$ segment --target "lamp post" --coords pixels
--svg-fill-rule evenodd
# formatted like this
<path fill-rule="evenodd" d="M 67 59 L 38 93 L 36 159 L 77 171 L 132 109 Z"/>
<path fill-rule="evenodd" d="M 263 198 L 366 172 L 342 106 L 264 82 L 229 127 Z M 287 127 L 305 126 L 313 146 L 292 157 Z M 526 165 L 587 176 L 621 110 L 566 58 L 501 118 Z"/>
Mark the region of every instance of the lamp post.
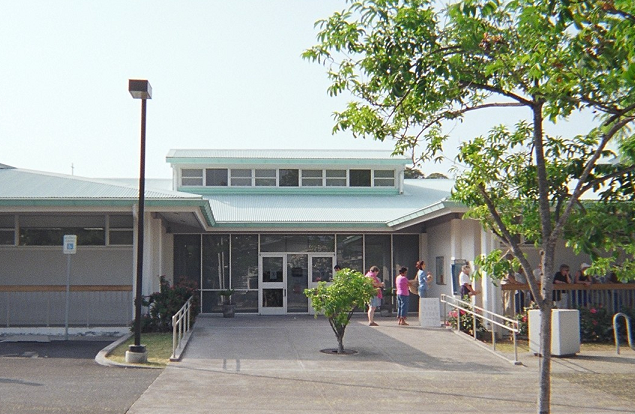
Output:
<path fill-rule="evenodd" d="M 127 362 L 147 362 L 147 353 L 145 345 L 141 345 L 141 308 L 142 296 L 143 262 L 144 229 L 145 179 L 145 146 L 146 138 L 146 100 L 151 99 L 152 89 L 147 80 L 138 80 L 130 79 L 128 89 L 133 98 L 142 100 L 141 119 L 141 134 L 140 167 L 138 207 L 137 250 L 136 288 L 135 303 L 134 345 L 130 345 L 125 358 Z"/>

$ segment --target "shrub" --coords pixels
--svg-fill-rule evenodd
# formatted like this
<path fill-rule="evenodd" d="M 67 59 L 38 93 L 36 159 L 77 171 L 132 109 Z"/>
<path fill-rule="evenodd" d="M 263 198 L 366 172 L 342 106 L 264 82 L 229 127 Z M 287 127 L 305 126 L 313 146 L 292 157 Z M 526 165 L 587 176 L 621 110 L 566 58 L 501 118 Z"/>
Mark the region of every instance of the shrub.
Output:
<path fill-rule="evenodd" d="M 372 280 L 361 273 L 351 269 L 346 268 L 339 271 L 334 275 L 332 283 L 327 284 L 325 281 L 318 282 L 317 287 L 310 289 L 305 289 L 304 294 L 311 299 L 312 306 L 316 312 L 316 318 L 318 313 L 323 313 L 328 320 L 336 336 L 338 343 L 338 353 L 344 353 L 343 339 L 346 327 L 350 320 L 354 310 L 358 307 L 362 307 L 376 294 L 376 290 L 373 286 Z"/>
<path fill-rule="evenodd" d="M 177 284 L 170 286 L 170 282 L 162 275 L 160 278 L 160 291 L 152 294 L 143 300 L 142 305 L 148 307 L 148 313 L 142 316 L 141 327 L 141 332 L 168 332 L 172 330 L 172 316 L 177 313 L 190 297 L 192 297 L 191 320 L 192 325 L 199 310 L 199 302 L 197 293 L 198 287 L 197 283 L 185 277 L 180 277 Z"/>
<path fill-rule="evenodd" d="M 463 309 L 456 309 L 448 312 L 448 325 L 452 327 L 453 329 L 457 329 L 457 322 L 459 325 L 460 332 L 464 332 L 470 335 L 474 335 L 474 319 L 473 315 L 467 312 Z M 477 317 L 476 320 L 476 332 L 486 332 L 486 328 L 485 328 L 481 319 Z M 472 311 L 472 306 L 468 306 L 465 309 Z"/>
<path fill-rule="evenodd" d="M 580 321 L 580 338 L 582 342 L 609 342 L 613 340 L 612 314 L 611 316 L 604 307 L 597 306 L 599 307 L 581 308 L 579 309 Z"/>

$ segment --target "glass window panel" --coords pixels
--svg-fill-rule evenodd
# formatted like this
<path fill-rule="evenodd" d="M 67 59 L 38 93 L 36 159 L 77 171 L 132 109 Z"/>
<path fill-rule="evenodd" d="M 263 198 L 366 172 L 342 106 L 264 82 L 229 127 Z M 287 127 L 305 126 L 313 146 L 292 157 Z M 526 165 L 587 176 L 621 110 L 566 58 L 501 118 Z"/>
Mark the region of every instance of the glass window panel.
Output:
<path fill-rule="evenodd" d="M 337 245 L 337 263 L 343 268 L 350 268 L 365 273 L 363 266 L 363 235 L 336 235 Z"/>
<path fill-rule="evenodd" d="M 377 187 L 394 187 L 394 179 L 377 179 L 377 177 L 374 181 L 374 186 Z"/>
<path fill-rule="evenodd" d="M 346 179 L 328 179 L 327 177 L 326 182 L 326 186 L 330 187 L 331 186 L 342 186 L 342 187 L 346 186 Z"/>
<path fill-rule="evenodd" d="M 105 226 L 105 215 L 88 215 L 84 216 L 78 215 L 48 215 L 44 216 L 34 215 L 21 215 L 19 218 L 20 227 L 50 228 L 73 227 L 79 227 L 92 228 L 99 227 L 101 228 Z"/>
<path fill-rule="evenodd" d="M 201 235 L 174 235 L 174 279 L 178 281 L 180 277 L 185 277 L 190 280 L 196 281 L 200 287 L 201 269 Z"/>
<path fill-rule="evenodd" d="M 236 313 L 258 313 L 258 290 L 250 290 L 248 291 L 236 291 L 232 296 L 232 300 L 236 305 Z"/>
<path fill-rule="evenodd" d="M 255 181 L 255 185 L 258 186 L 262 186 L 275 187 L 276 185 L 276 179 L 274 178 L 266 178 L 268 179 L 260 178 L 256 178 Z"/>
<path fill-rule="evenodd" d="M 334 265 L 332 257 L 314 257 L 311 259 L 312 265 L 312 272 L 311 274 L 313 282 L 326 281 L 331 281 L 333 276 L 333 267 Z"/>
<path fill-rule="evenodd" d="M 63 235 L 77 235 L 77 245 L 105 245 L 105 232 L 104 228 L 89 228 L 65 227 L 63 228 L 20 228 L 19 245 L 26 245 L 53 246 L 62 245 Z"/>
<path fill-rule="evenodd" d="M 228 186 L 228 173 L 227 169 L 206 169 L 206 186 Z"/>
<path fill-rule="evenodd" d="M 132 229 L 134 224 L 132 215 L 109 215 L 109 226 L 112 230 L 114 228 L 123 229 Z"/>
<path fill-rule="evenodd" d="M 286 252 L 307 252 L 309 245 L 309 237 L 306 235 L 285 235 L 286 243 Z"/>
<path fill-rule="evenodd" d="M 203 182 L 202 177 L 200 178 L 182 178 L 181 183 L 184 186 L 202 186 Z"/>
<path fill-rule="evenodd" d="M 219 289 L 223 290 L 229 288 L 229 235 L 203 235 L 203 246 L 202 255 L 203 261 L 202 266 L 202 289 Z"/>
<path fill-rule="evenodd" d="M 394 170 L 374 170 L 374 177 L 377 178 L 394 178 Z"/>
<path fill-rule="evenodd" d="M 231 238 L 231 288 L 236 289 L 258 289 L 258 235 L 233 235 Z"/>
<path fill-rule="evenodd" d="M 283 282 L 283 257 L 263 257 L 262 262 L 263 270 L 262 268 L 263 277 L 262 279 L 263 283 Z"/>
<path fill-rule="evenodd" d="M 318 176 L 320 179 L 323 175 L 323 171 L 321 170 L 302 170 L 302 177 L 305 178 L 317 178 Z"/>
<path fill-rule="evenodd" d="M 349 175 L 350 187 L 371 187 L 371 170 L 349 170 Z"/>
<path fill-rule="evenodd" d="M 326 170 L 326 177 L 329 178 L 346 178 L 346 170 Z"/>
<path fill-rule="evenodd" d="M 393 235 L 393 257 L 394 263 L 393 267 L 395 276 L 398 272 L 398 269 L 403 266 L 408 268 L 408 272 L 407 275 L 408 279 L 413 279 L 416 275 L 417 271 L 415 264 L 419 259 L 419 235 Z M 418 300 L 414 300 L 410 299 L 409 310 L 412 312 L 418 312 Z M 432 270 L 432 266 L 428 266 L 428 270 Z"/>
<path fill-rule="evenodd" d="M 255 169 L 255 186 L 276 186 L 276 169 Z"/>
<path fill-rule="evenodd" d="M 252 174 L 252 170 L 250 169 L 233 169 L 232 168 L 231 173 L 232 178 L 239 177 L 247 177 L 251 178 Z"/>
<path fill-rule="evenodd" d="M 201 305 L 201 313 L 222 313 L 222 303 L 223 298 L 219 293 L 219 291 L 203 291 L 201 295 L 202 296 Z"/>
<path fill-rule="evenodd" d="M 15 241 L 14 240 L 14 231 L 12 230 L 10 231 L 0 230 L 0 245 L 14 245 Z"/>
<path fill-rule="evenodd" d="M 203 185 L 203 169 L 181 169 L 181 181 L 182 185 L 186 186 L 188 185 L 199 186 Z"/>
<path fill-rule="evenodd" d="M 308 255 L 304 254 L 287 255 L 287 312 L 308 312 L 308 299 L 304 294 L 304 289 L 308 288 Z"/>
<path fill-rule="evenodd" d="M 262 293 L 262 306 L 265 308 L 283 308 L 284 304 L 284 289 L 280 288 L 263 288 Z"/>
<path fill-rule="evenodd" d="M 134 234 L 132 230 L 113 230 L 115 231 L 110 231 L 109 236 L 109 245 L 133 245 Z"/>
<path fill-rule="evenodd" d="M 365 258 L 366 272 L 372 266 L 378 266 L 380 270 L 379 278 L 384 282 L 387 289 L 392 288 L 393 284 L 392 282 L 395 276 L 391 271 L 391 242 L 390 235 L 365 235 Z"/>
<path fill-rule="evenodd" d="M 257 169 L 256 168 L 255 173 L 256 178 L 275 178 L 276 176 L 276 170 L 274 169 Z"/>
<path fill-rule="evenodd" d="M 294 187 L 299 185 L 299 170 L 295 169 L 279 169 L 279 186 L 284 187 Z"/>
<path fill-rule="evenodd" d="M 335 252 L 335 237 L 332 235 L 309 235 L 308 238 L 308 252 Z"/>
<path fill-rule="evenodd" d="M 260 244 L 260 252 L 286 252 L 286 240 L 284 235 L 274 234 L 269 235 L 261 235 Z"/>
<path fill-rule="evenodd" d="M 15 227 L 14 220 L 15 215 L 0 215 L 0 228 L 9 228 L 13 229 Z"/>
<path fill-rule="evenodd" d="M 302 186 L 308 187 L 311 186 L 322 186 L 322 180 L 321 178 L 317 179 L 312 179 L 314 178 L 308 179 L 303 178 L 302 182 Z"/>
<path fill-rule="evenodd" d="M 258 291 L 245 291 L 237 290 L 232 295 L 232 301 L 236 306 L 236 313 L 258 313 Z M 219 291 L 204 291 L 202 294 L 202 313 L 222 313 L 223 298 L 219 293 Z"/>
<path fill-rule="evenodd" d="M 251 178 L 232 178 L 231 183 L 232 186 L 251 186 Z"/>
<path fill-rule="evenodd" d="M 182 169 L 181 172 L 183 178 L 202 178 L 203 174 L 201 169 Z"/>

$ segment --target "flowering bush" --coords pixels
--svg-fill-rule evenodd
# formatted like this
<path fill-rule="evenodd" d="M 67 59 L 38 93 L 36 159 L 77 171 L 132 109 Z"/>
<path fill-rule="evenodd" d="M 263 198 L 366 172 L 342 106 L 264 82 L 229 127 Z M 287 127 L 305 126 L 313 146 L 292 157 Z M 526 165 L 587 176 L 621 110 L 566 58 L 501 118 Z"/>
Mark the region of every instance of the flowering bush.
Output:
<path fill-rule="evenodd" d="M 148 313 L 142 316 L 141 325 L 142 332 L 168 332 L 172 330 L 172 316 L 177 313 L 190 297 L 192 297 L 191 324 L 193 324 L 195 318 L 199 311 L 198 298 L 197 292 L 198 286 L 196 282 L 185 277 L 181 277 L 177 283 L 171 286 L 169 281 L 162 275 L 160 278 L 160 291 L 152 294 L 146 299 L 143 300 L 142 305 L 148 307 Z"/>
<path fill-rule="evenodd" d="M 474 319 L 473 315 L 467 312 L 463 309 L 456 309 L 448 312 L 448 319 L 447 324 L 453 328 L 453 329 L 457 329 L 457 322 L 459 325 L 460 332 L 464 332 L 470 335 L 474 335 Z M 480 318 L 476 318 L 476 332 L 487 332 Z M 468 310 L 472 310 L 471 307 L 467 307 Z"/>
<path fill-rule="evenodd" d="M 580 336 L 582 342 L 609 342 L 613 340 L 612 314 L 611 316 L 604 307 L 593 307 L 587 308 L 579 308 L 580 322 Z"/>
<path fill-rule="evenodd" d="M 516 314 L 514 318 L 518 321 L 518 328 L 519 330 L 518 335 L 523 336 L 527 336 L 528 334 L 528 321 L 527 310 L 524 311 L 524 312 Z"/>

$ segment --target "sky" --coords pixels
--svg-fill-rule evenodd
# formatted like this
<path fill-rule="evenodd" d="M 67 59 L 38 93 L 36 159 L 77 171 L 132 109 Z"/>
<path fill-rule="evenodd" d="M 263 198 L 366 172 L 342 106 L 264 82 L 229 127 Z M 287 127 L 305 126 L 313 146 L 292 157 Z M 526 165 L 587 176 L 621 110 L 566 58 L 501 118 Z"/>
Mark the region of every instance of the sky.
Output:
<path fill-rule="evenodd" d="M 332 134 L 334 112 L 345 108 L 346 97 L 329 97 L 326 91 L 329 84 L 325 67 L 301 58 L 302 52 L 317 43 L 314 23 L 345 7 L 345 0 L 51 0 L 2 1 L 0 11 L 0 163 L 20 168 L 90 177 L 139 177 L 141 102 L 132 98 L 127 90 L 129 79 L 148 79 L 154 92 L 147 105 L 146 178 L 171 178 L 171 169 L 164 159 L 170 149 L 393 149 L 394 142 L 354 139 L 350 133 Z M 485 132 L 479 115 L 449 129 L 455 148 L 464 136 Z M 451 162 L 426 166 L 423 172 L 447 172 Z"/>

